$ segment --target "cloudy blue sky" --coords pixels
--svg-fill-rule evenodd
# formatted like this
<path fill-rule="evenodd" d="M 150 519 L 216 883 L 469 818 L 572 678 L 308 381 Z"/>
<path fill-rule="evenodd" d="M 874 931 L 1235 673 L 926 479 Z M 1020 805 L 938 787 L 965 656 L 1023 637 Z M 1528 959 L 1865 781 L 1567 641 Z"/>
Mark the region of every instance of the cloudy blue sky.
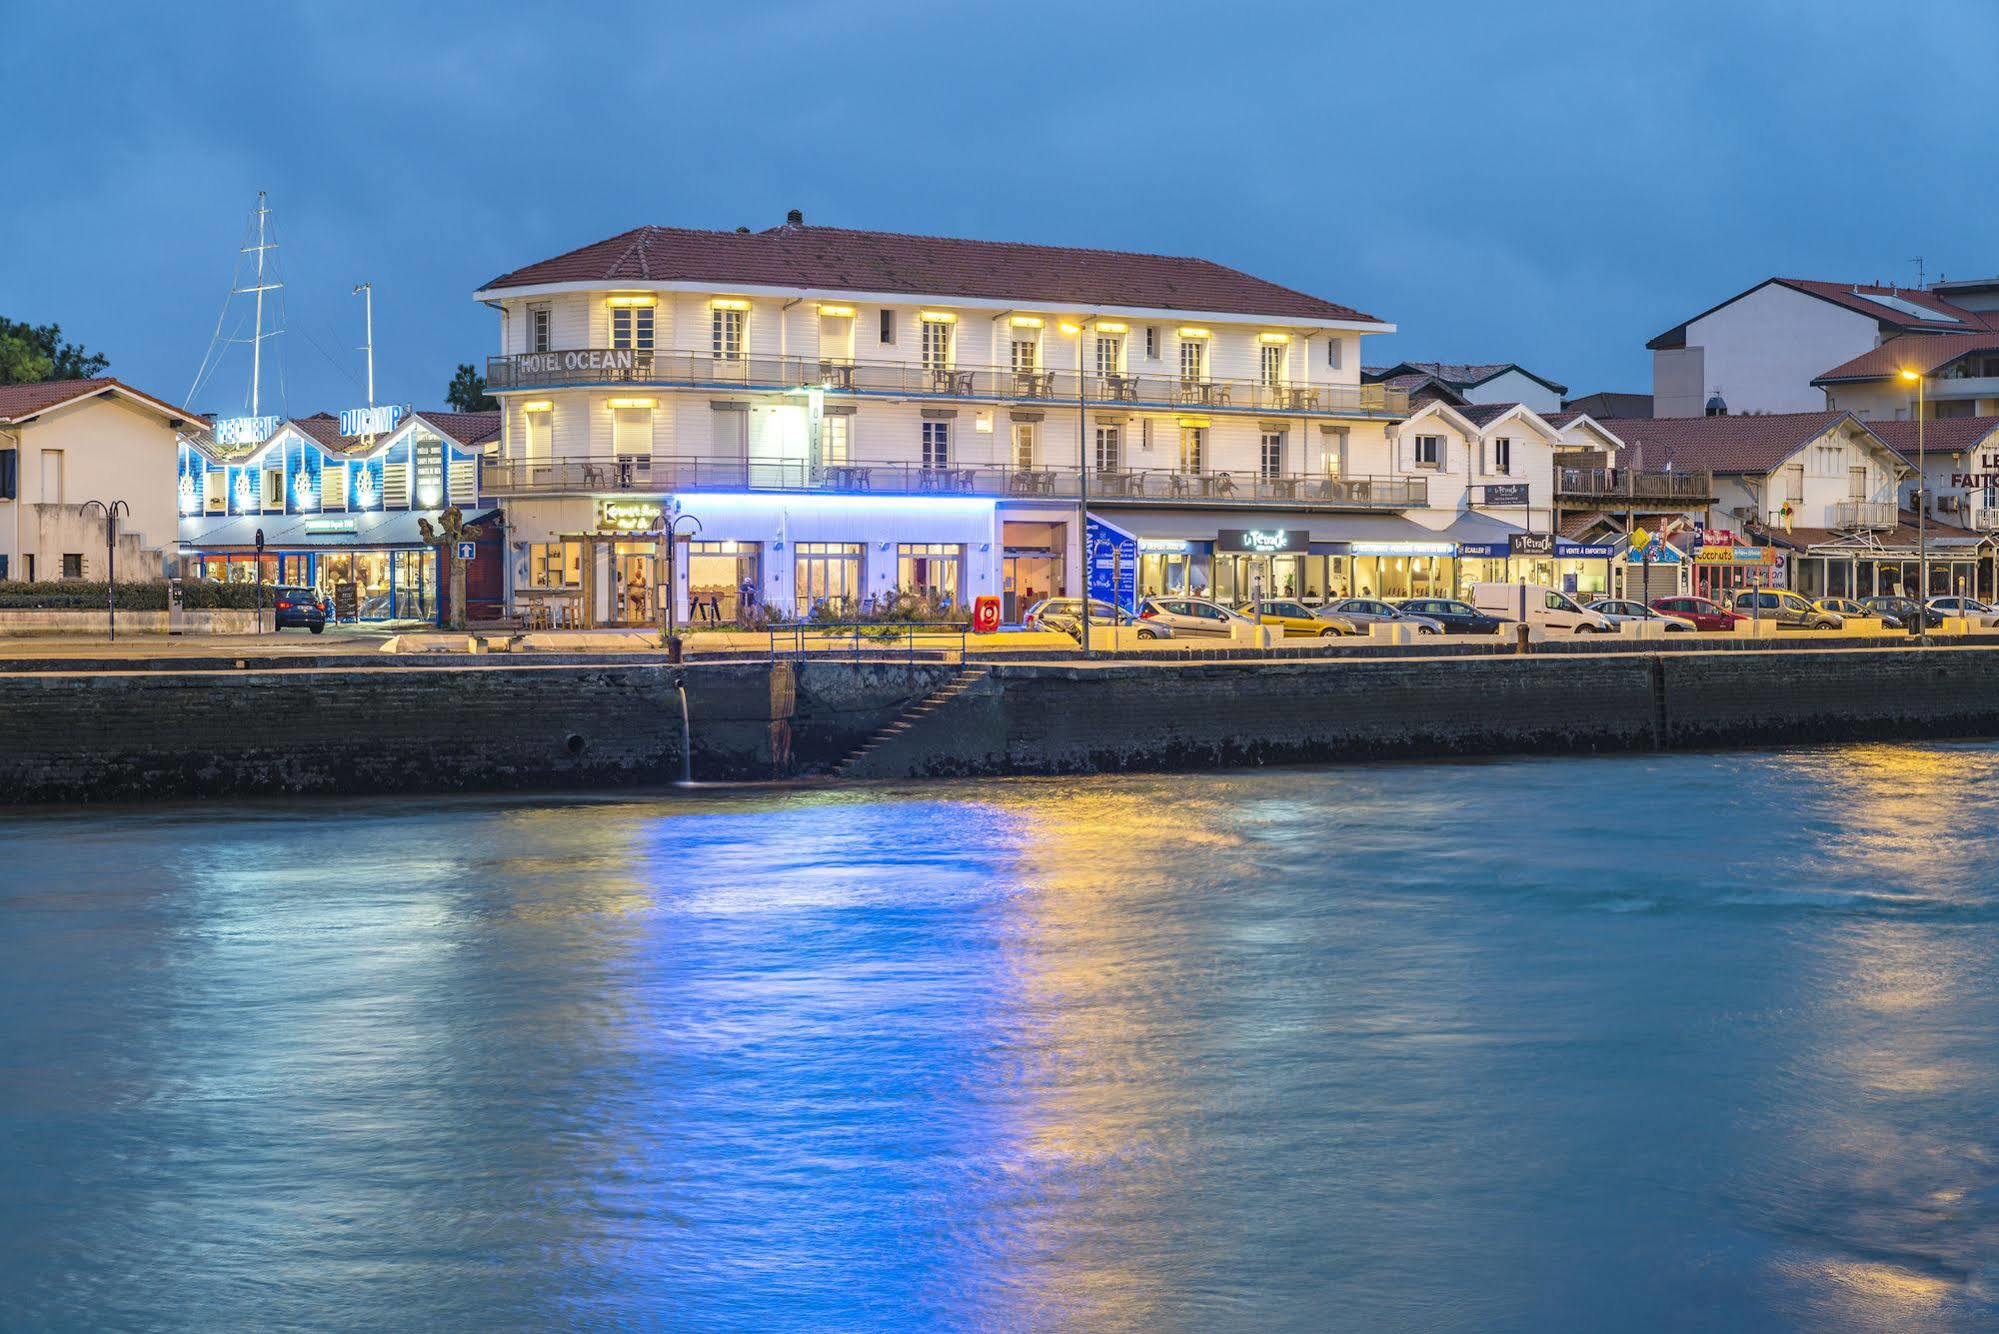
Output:
<path fill-rule="evenodd" d="M 187 394 L 207 348 L 256 191 L 270 191 L 282 248 L 288 331 L 273 347 L 266 397 L 291 413 L 344 406 L 360 396 L 360 279 L 376 284 L 379 397 L 435 405 L 455 365 L 492 350 L 495 320 L 469 294 L 493 274 L 640 224 L 768 227 L 796 206 L 814 223 L 1205 255 L 1397 322 L 1369 359 L 1517 360 L 1581 391 L 1649 388 L 1648 336 L 1767 275 L 1913 281 L 1915 256 L 1957 278 L 1996 271 L 1988 86 L 1999 5 L 1954 0 L 1689 3 L 1316 3 L 1091 5 L 842 3 L 50 5 L 1 0 L 14 122 L 0 149 L 11 189 L 0 211 L 0 315 L 61 323 L 131 381 L 174 398 Z M 192 406 L 233 411 L 243 400 L 248 358 L 240 347 Z"/>

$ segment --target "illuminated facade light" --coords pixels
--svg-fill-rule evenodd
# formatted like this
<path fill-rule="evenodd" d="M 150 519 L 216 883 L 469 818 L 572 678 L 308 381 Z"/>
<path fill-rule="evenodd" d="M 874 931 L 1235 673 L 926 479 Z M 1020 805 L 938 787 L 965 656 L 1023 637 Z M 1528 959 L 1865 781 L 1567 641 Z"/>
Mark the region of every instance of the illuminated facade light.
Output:
<path fill-rule="evenodd" d="M 852 318 L 856 313 L 856 308 L 850 305 L 825 303 L 821 303 L 818 307 L 818 311 L 821 316 L 831 318 Z"/>
<path fill-rule="evenodd" d="M 523 412 L 534 412 L 551 411 L 554 405 L 551 400 L 542 399 L 525 402 L 522 406 Z"/>
<path fill-rule="evenodd" d="M 709 303 L 712 309 L 731 311 L 748 311 L 751 303 L 745 299 L 731 298 L 715 298 Z"/>
<path fill-rule="evenodd" d="M 1128 332 L 1129 327 L 1126 323 L 1110 321 L 1098 321 L 1095 327 L 1099 333 L 1108 334 L 1124 334 Z"/>
<path fill-rule="evenodd" d="M 1038 329 L 1043 327 L 1044 322 L 1041 317 L 1029 315 L 1015 315 L 1010 318 L 1010 323 L 1013 327 Z"/>
<path fill-rule="evenodd" d="M 608 400 L 608 407 L 614 410 L 623 409 L 654 409 L 657 405 L 657 399 L 648 397 L 633 397 L 629 398 L 613 398 Z"/>
<path fill-rule="evenodd" d="M 1289 333 L 1277 332 L 1264 332 L 1259 335 L 1259 342 L 1268 345 L 1279 345 L 1288 344 L 1290 337 Z"/>
<path fill-rule="evenodd" d="M 650 294 L 614 294 L 606 298 L 607 306 L 615 308 L 627 308 L 656 307 L 658 298 Z"/>
<path fill-rule="evenodd" d="M 1059 326 L 1061 333 L 1067 336 L 1076 336 L 1082 332 L 1082 326 L 1071 321 L 1063 321 Z"/>
<path fill-rule="evenodd" d="M 1205 327 L 1191 326 L 1182 326 L 1177 330 L 1178 336 L 1184 339 L 1206 339 L 1211 337 L 1211 330 Z"/>
<path fill-rule="evenodd" d="M 927 323 L 936 323 L 951 324 L 957 321 L 956 314 L 948 311 L 928 310 L 920 310 L 919 315 L 920 320 Z"/>

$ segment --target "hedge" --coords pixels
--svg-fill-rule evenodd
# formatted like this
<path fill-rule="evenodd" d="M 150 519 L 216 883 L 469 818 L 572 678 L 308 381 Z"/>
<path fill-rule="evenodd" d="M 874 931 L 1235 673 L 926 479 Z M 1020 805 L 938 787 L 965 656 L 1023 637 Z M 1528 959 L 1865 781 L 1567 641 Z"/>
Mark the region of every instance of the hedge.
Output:
<path fill-rule="evenodd" d="M 104 609 L 108 585 L 101 581 L 0 581 L 0 609 Z M 184 608 L 193 609 L 255 609 L 257 592 L 255 584 L 186 580 L 182 584 Z M 168 606 L 166 581 L 118 583 L 116 603 L 118 609 L 136 611 L 164 611 Z M 264 606 L 271 604 L 271 588 L 264 587 Z"/>

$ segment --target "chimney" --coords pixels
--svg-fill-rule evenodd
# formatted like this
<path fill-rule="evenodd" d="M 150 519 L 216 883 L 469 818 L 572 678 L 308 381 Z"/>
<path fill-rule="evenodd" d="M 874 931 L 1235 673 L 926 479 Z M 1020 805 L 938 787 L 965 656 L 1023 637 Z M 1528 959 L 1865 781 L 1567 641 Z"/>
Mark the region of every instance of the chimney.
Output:
<path fill-rule="evenodd" d="M 797 229 L 803 227 L 803 219 L 801 210 L 795 208 L 788 211 L 784 225 L 788 229 Z"/>

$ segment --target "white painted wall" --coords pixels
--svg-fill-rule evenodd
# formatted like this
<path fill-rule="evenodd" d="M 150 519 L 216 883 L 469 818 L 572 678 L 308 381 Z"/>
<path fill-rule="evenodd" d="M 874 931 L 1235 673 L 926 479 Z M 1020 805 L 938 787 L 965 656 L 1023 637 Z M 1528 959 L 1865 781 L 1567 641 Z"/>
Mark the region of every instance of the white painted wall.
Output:
<path fill-rule="evenodd" d="M 1661 358 L 1655 355 L 1655 411 L 1664 416 L 1698 416 L 1708 392 L 1718 388 L 1733 414 L 1819 411 L 1825 396 L 1810 381 L 1830 368 L 1872 349 L 1880 342 L 1876 320 L 1782 285 L 1769 284 L 1688 324 L 1685 337 L 1686 348 L 1702 350 L 1700 404 L 1693 404 L 1684 379 L 1691 357 L 1668 360 L 1669 378 L 1663 380 Z"/>
<path fill-rule="evenodd" d="M 1465 396 L 1471 403 L 1486 404 L 1520 402 L 1537 412 L 1552 413 L 1560 410 L 1561 396 L 1538 381 L 1516 370 L 1509 370 L 1489 381 L 1466 391 Z"/>
<path fill-rule="evenodd" d="M 0 551 L 8 555 L 8 578 L 26 578 L 26 555 L 34 554 L 37 579 L 59 578 L 62 553 L 82 553 L 86 579 L 103 579 L 105 563 L 104 522 L 96 512 L 82 513 L 84 500 L 125 501 L 132 512 L 119 523 L 126 536 L 119 554 L 119 580 L 159 577 L 162 551 L 177 538 L 177 438 L 164 417 L 115 397 L 98 397 L 47 414 L 26 425 L 0 432 L 0 448 L 19 446 L 19 500 L 0 500 Z M 58 451 L 62 460 L 61 494 L 55 503 L 43 503 L 47 457 Z"/>

